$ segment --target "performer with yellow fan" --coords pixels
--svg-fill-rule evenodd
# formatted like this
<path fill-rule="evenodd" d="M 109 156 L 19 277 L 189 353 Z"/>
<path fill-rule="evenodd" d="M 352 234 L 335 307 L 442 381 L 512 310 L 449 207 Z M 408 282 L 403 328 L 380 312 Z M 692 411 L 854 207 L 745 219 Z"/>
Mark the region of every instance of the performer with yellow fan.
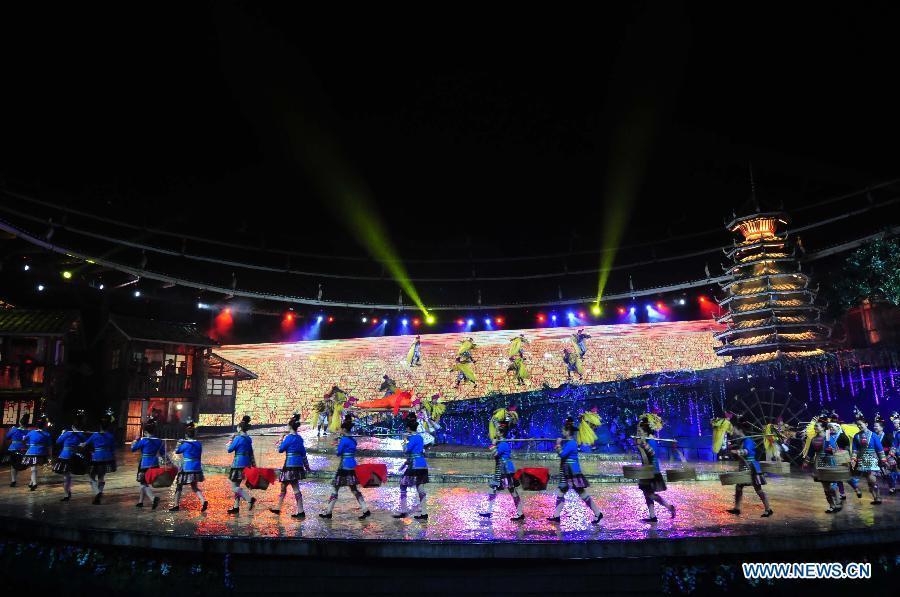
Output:
<path fill-rule="evenodd" d="M 563 361 L 567 368 L 567 376 L 570 381 L 573 373 L 577 374 L 579 379 L 583 379 L 584 368 L 582 360 L 580 356 L 568 348 L 563 348 Z"/>
<path fill-rule="evenodd" d="M 557 441 L 556 449 L 560 458 L 560 476 L 554 516 L 547 518 L 552 522 L 559 522 L 565 501 L 565 496 L 568 490 L 574 490 L 578 496 L 592 512 L 594 516 L 592 523 L 597 525 L 604 516 L 585 489 L 590 486 L 581 471 L 579 459 L 579 445 L 592 445 L 596 440 L 594 428 L 602 422 L 595 410 L 581 414 L 578 422 L 572 417 L 566 418 L 562 430 L 563 437 Z"/>
<path fill-rule="evenodd" d="M 419 335 L 417 335 L 407 354 L 406 359 L 408 366 L 421 366 L 421 339 Z"/>
<path fill-rule="evenodd" d="M 456 356 L 456 363 L 451 367 L 451 371 L 455 371 L 457 373 L 457 377 L 455 387 L 458 388 L 463 381 L 467 381 L 473 384 L 473 387 L 477 387 L 477 383 L 473 367 L 475 362 L 470 353 L 466 352 L 460 356 Z"/>
<path fill-rule="evenodd" d="M 337 433 L 340 431 L 344 417 L 344 411 L 351 406 L 355 399 L 349 397 L 347 393 L 336 385 L 333 385 L 332 389 L 325 395 L 325 400 L 333 400 L 333 407 L 328 428 L 328 432 Z"/>
<path fill-rule="evenodd" d="M 505 409 L 501 408 L 494 412 L 489 422 L 489 433 L 493 443 L 489 448 L 495 459 L 495 467 L 493 477 L 489 484 L 488 504 L 486 512 L 479 512 L 480 516 L 490 518 L 492 515 L 498 489 L 505 488 L 509 491 L 516 509 L 516 516 L 511 518 L 512 521 L 524 521 L 523 501 L 519 491 L 520 482 L 515 477 L 515 466 L 512 461 L 511 447 L 506 439 L 512 427 L 518 425 L 518 415 L 513 405 Z"/>
<path fill-rule="evenodd" d="M 658 503 L 668 510 L 671 518 L 675 518 L 676 510 L 674 505 L 668 503 L 659 493 L 666 490 L 667 486 L 660 469 L 658 454 L 658 442 L 655 436 L 663 426 L 663 421 L 657 414 L 648 412 L 641 415 L 637 426 L 637 445 L 643 465 L 655 467 L 655 476 L 651 479 L 640 479 L 638 485 L 644 496 L 649 515 L 645 522 L 657 522 L 654 503 Z"/>
<path fill-rule="evenodd" d="M 508 349 L 508 356 L 512 358 L 517 356 L 524 357 L 524 347 L 530 342 L 525 338 L 524 334 L 520 334 L 511 339 Z"/>
<path fill-rule="evenodd" d="M 825 419 L 828 423 L 832 432 L 835 436 L 836 442 L 835 461 L 837 465 L 845 466 L 849 466 L 850 460 L 850 450 L 853 437 L 858 433 L 859 429 L 856 425 L 841 423 L 840 417 L 836 411 L 832 411 Z M 856 477 L 851 477 L 849 483 L 854 490 L 858 499 L 862 499 L 862 492 L 859 486 L 859 481 Z M 840 500 L 846 500 L 845 487 L 843 482 L 837 482 L 837 488 L 840 495 Z"/>
<path fill-rule="evenodd" d="M 731 433 L 736 437 L 728 451 L 737 458 L 740 464 L 739 470 L 748 470 L 750 474 L 751 484 L 764 505 L 765 510 L 761 517 L 769 517 L 773 515 L 773 511 L 770 506 L 768 498 L 762 487 L 766 481 L 756 457 L 756 445 L 753 439 L 746 436 L 746 428 L 748 424 L 739 417 L 732 417 L 730 421 L 731 427 Z M 737 515 L 741 515 L 741 505 L 745 484 L 739 483 L 735 485 L 734 507 L 726 512 Z"/>
<path fill-rule="evenodd" d="M 512 372 L 515 374 L 517 385 L 525 385 L 526 381 L 530 376 L 525 363 L 525 358 L 522 354 L 518 354 L 510 357 L 510 363 L 507 368 L 507 373 Z"/>
<path fill-rule="evenodd" d="M 866 479 L 873 500 L 871 504 L 878 505 L 882 503 L 879 492 L 879 487 L 876 480 L 876 473 L 880 474 L 881 468 L 886 465 L 886 461 L 883 447 L 878 437 L 868 427 L 868 422 L 865 416 L 858 408 L 854 408 L 854 417 L 859 430 L 854 436 L 852 442 L 851 463 L 851 469 Z"/>

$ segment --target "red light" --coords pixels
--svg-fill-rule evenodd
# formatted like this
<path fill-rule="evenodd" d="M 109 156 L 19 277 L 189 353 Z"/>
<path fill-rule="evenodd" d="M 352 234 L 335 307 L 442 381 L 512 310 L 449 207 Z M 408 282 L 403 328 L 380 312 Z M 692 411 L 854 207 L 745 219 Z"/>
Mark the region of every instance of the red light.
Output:
<path fill-rule="evenodd" d="M 504 319 L 501 317 L 499 317 L 495 319 L 495 321 L 497 325 L 501 325 L 504 323 Z"/>
<path fill-rule="evenodd" d="M 546 318 L 544 314 L 538 314 L 537 317 L 537 321 L 541 323 L 545 322 Z"/>
<path fill-rule="evenodd" d="M 414 318 L 412 321 L 412 322 L 414 326 L 418 326 L 420 324 L 420 320 L 418 318 Z"/>
<path fill-rule="evenodd" d="M 623 307 L 619 307 L 618 310 L 619 315 L 623 315 L 626 313 L 626 309 Z"/>
<path fill-rule="evenodd" d="M 231 308 L 226 308 L 224 311 L 225 313 L 230 315 L 231 313 Z"/>
<path fill-rule="evenodd" d="M 578 317 L 583 319 L 585 316 L 585 315 L 583 311 L 579 311 L 578 313 Z"/>
<path fill-rule="evenodd" d="M 286 321 L 291 322 L 294 320 L 294 316 L 292 313 L 288 313 L 285 317 Z"/>
<path fill-rule="evenodd" d="M 377 324 L 378 322 L 378 318 L 373 318 L 372 321 L 373 324 Z"/>
<path fill-rule="evenodd" d="M 329 316 L 327 319 L 328 323 L 332 323 L 334 321 L 334 317 L 333 316 Z"/>
<path fill-rule="evenodd" d="M 663 303 L 661 302 L 657 302 L 656 305 L 658 309 L 663 309 L 664 307 Z"/>
<path fill-rule="evenodd" d="M 464 322 L 462 319 L 458 319 L 456 323 L 461 326 L 462 324 L 463 326 Z"/>
<path fill-rule="evenodd" d="M 702 303 L 706 302 L 706 298 L 704 296 L 700 296 L 698 300 Z"/>

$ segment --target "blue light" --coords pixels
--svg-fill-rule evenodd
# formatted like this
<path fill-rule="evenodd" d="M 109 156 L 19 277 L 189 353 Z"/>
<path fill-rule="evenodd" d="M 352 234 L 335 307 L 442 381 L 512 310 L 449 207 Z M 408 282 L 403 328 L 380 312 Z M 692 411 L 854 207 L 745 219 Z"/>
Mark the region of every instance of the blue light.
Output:
<path fill-rule="evenodd" d="M 487 318 L 486 317 L 484 321 L 485 325 L 490 325 L 491 323 L 491 319 Z"/>
<path fill-rule="evenodd" d="M 551 320 L 555 322 L 557 320 L 557 316 L 554 314 L 555 315 L 551 315 Z"/>
<path fill-rule="evenodd" d="M 474 320 L 472 319 L 468 319 L 466 323 L 470 326 L 474 325 Z"/>
<path fill-rule="evenodd" d="M 633 305 L 631 308 L 630 306 L 629 313 L 631 314 L 635 314 L 636 310 L 636 309 Z"/>
<path fill-rule="evenodd" d="M 408 319 L 404 318 L 405 319 L 402 319 L 401 323 L 403 326 L 407 326 L 408 324 Z"/>
<path fill-rule="evenodd" d="M 317 323 L 321 323 L 323 321 L 323 317 L 322 316 L 318 316 L 317 319 Z"/>
<path fill-rule="evenodd" d="M 567 314 L 567 318 L 571 320 L 572 318 L 573 320 L 575 316 L 573 312 L 568 312 Z"/>

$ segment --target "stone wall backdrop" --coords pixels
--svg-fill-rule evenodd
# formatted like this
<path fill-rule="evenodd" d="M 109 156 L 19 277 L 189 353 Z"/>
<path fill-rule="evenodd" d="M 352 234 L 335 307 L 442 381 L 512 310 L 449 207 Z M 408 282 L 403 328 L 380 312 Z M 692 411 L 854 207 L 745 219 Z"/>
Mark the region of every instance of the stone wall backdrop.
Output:
<path fill-rule="evenodd" d="M 381 397 L 378 388 L 385 373 L 395 379 L 401 388 L 424 397 L 440 392 L 444 401 L 474 398 L 494 392 L 511 393 L 560 385 L 566 381 L 566 368 L 562 360 L 563 347 L 570 346 L 575 327 L 554 327 L 537 329 L 422 335 L 422 366 L 408 367 L 404 360 L 415 335 L 265 344 L 221 346 L 216 353 L 257 373 L 258 380 L 239 382 L 236 403 L 236 416 L 251 415 L 255 424 L 283 424 L 294 411 L 301 411 L 306 419 L 313 406 L 334 383 L 362 401 Z M 593 383 L 628 378 L 647 373 L 678 370 L 699 370 L 723 366 L 726 359 L 716 356 L 713 334 L 725 329 L 711 320 L 684 322 L 583 326 L 588 335 L 584 382 Z M 478 346 L 473 352 L 478 387 L 466 383 L 455 389 L 456 373 L 450 370 L 460 342 L 471 335 Z M 517 386 L 514 377 L 506 372 L 509 340 L 522 332 L 530 342 L 524 350 L 531 376 L 526 387 Z M 231 425 L 231 415 L 201 415 L 200 425 Z"/>

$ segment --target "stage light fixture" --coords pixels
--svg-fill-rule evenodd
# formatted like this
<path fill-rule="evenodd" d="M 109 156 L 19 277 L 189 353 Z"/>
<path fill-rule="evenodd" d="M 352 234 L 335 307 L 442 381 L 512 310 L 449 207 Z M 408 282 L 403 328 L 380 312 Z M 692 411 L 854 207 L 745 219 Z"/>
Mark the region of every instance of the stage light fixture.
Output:
<path fill-rule="evenodd" d="M 436 318 L 432 315 L 430 315 L 430 314 L 426 316 L 426 323 L 430 325 L 434 324 L 436 322 Z"/>
<path fill-rule="evenodd" d="M 401 320 L 401 324 L 404 326 L 407 326 L 408 324 L 408 319 L 405 318 Z"/>
<path fill-rule="evenodd" d="M 538 314 L 537 316 L 537 320 L 540 324 L 541 323 L 545 322 L 546 318 L 544 314 Z"/>
<path fill-rule="evenodd" d="M 677 303 L 682 306 L 686 304 L 686 303 L 685 299 L 681 298 L 682 299 L 678 299 Z"/>
<path fill-rule="evenodd" d="M 317 319 L 317 323 L 321 323 L 323 321 L 323 317 L 322 316 L 318 316 Z"/>
<path fill-rule="evenodd" d="M 464 325 L 464 320 L 460 319 L 458 319 L 456 323 L 460 326 Z"/>
<path fill-rule="evenodd" d="M 102 284 L 99 284 L 98 288 L 99 290 L 103 290 L 104 288 L 104 284 L 100 283 Z"/>
<path fill-rule="evenodd" d="M 626 309 L 623 307 L 619 307 L 617 310 L 619 315 L 623 315 L 626 313 Z"/>
<path fill-rule="evenodd" d="M 663 309 L 664 307 L 664 305 L 661 301 L 656 303 L 656 307 L 659 309 Z"/>
<path fill-rule="evenodd" d="M 420 324 L 420 320 L 418 318 L 414 318 L 412 322 L 414 326 L 418 326 Z"/>
<path fill-rule="evenodd" d="M 372 321 L 373 324 L 377 324 L 379 320 L 377 319 L 379 318 L 373 318 Z"/>
<path fill-rule="evenodd" d="M 62 272 L 62 277 L 67 280 L 72 278 L 72 272 L 67 270 L 66 270 Z"/>
<path fill-rule="evenodd" d="M 136 297 L 136 298 L 141 296 L 141 291 L 139 290 L 135 290 L 134 293 L 134 297 Z"/>
<path fill-rule="evenodd" d="M 39 291 L 43 291 L 45 289 L 44 285 L 40 284 L 37 286 L 37 290 Z"/>
<path fill-rule="evenodd" d="M 332 323 L 334 322 L 334 318 L 333 316 L 329 316 L 327 319 L 328 323 Z"/>
<path fill-rule="evenodd" d="M 573 312 L 569 312 L 567 313 L 567 317 L 570 321 L 571 320 L 575 318 L 575 314 Z"/>
<path fill-rule="evenodd" d="M 551 315 L 551 321 L 555 322 L 557 320 L 557 316 L 554 314 L 555 315 Z"/>
<path fill-rule="evenodd" d="M 366 317 L 362 317 L 361 320 L 362 323 L 367 323 L 367 319 Z"/>
<path fill-rule="evenodd" d="M 497 317 L 494 322 L 498 325 L 503 325 L 504 321 L 505 320 L 501 317 Z"/>
<path fill-rule="evenodd" d="M 585 313 L 583 311 L 579 311 L 577 315 L 578 315 L 578 318 L 582 319 L 585 317 Z"/>
<path fill-rule="evenodd" d="M 470 326 L 474 325 L 474 320 L 472 319 L 468 319 L 466 323 Z"/>
<path fill-rule="evenodd" d="M 31 265 L 25 264 L 23 268 L 26 272 L 30 270 L 30 266 Z"/>
<path fill-rule="evenodd" d="M 630 314 L 634 314 L 636 311 L 636 307 L 632 306 L 631 308 L 630 306 L 629 312 Z"/>
<path fill-rule="evenodd" d="M 601 307 L 597 304 L 596 304 L 591 307 L 591 312 L 594 316 L 598 316 L 601 315 L 602 311 Z"/>
<path fill-rule="evenodd" d="M 485 325 L 490 325 L 491 323 L 491 319 L 486 317 L 484 321 Z"/>

